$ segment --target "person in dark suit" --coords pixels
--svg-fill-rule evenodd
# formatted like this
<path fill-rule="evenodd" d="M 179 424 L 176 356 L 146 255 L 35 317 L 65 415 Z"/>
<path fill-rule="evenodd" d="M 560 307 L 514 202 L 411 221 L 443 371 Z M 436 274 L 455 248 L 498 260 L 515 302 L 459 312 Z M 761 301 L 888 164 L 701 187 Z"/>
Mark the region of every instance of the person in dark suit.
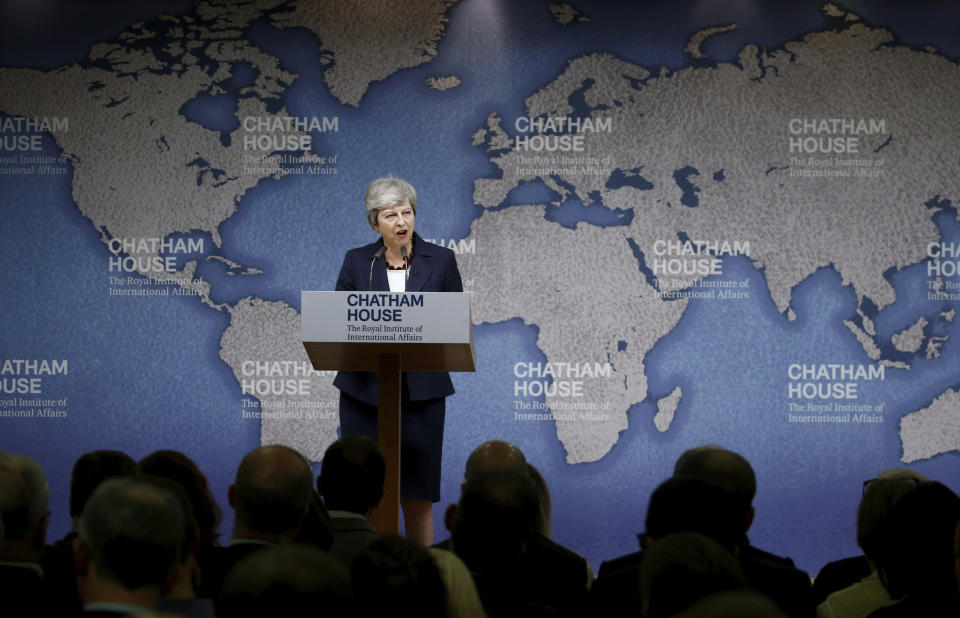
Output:
<path fill-rule="evenodd" d="M 503 614 L 513 602 L 518 602 L 516 612 L 553 612 L 557 615 L 581 615 L 586 606 L 592 575 L 589 565 L 583 557 L 555 542 L 542 531 L 540 496 L 524 454 L 513 444 L 493 439 L 480 445 L 470 455 L 466 464 L 460 504 L 448 509 L 446 516 L 447 527 L 453 532 L 459 525 L 460 548 L 452 538 L 437 544 L 437 548 L 451 550 L 463 559 L 474 574 L 480 594 L 491 615 Z M 534 518 L 528 521 L 528 509 L 532 499 Z M 518 534 L 522 548 L 516 548 Z M 483 480 L 471 490 L 470 485 Z"/>
<path fill-rule="evenodd" d="M 292 542 L 300 531 L 308 512 L 310 499 L 313 492 L 313 474 L 306 459 L 296 450 L 280 445 L 258 447 L 245 456 L 238 467 L 235 482 L 228 488 L 228 500 L 235 513 L 234 525 L 230 542 L 227 546 L 214 548 L 204 569 L 201 596 L 219 599 L 224 581 L 231 568 L 249 555 L 265 548 Z"/>
<path fill-rule="evenodd" d="M 352 435 L 343 437 L 332 444 L 324 454 L 320 475 L 317 480 L 318 491 L 323 497 L 329 510 L 334 537 L 330 553 L 348 565 L 352 563 L 354 557 L 380 535 L 367 519 L 382 499 L 385 474 L 385 460 L 376 442 L 367 436 Z"/>
<path fill-rule="evenodd" d="M 752 503 L 757 489 L 755 472 L 747 459 L 739 454 L 716 445 L 705 445 L 685 451 L 678 459 L 674 468 L 674 476 L 695 478 L 719 487 L 731 496 L 737 509 L 742 533 L 738 543 L 738 558 L 748 584 L 771 598 L 792 618 L 802 618 L 815 615 L 815 607 L 810 579 L 806 573 L 796 568 L 791 558 L 779 556 L 755 547 L 749 541 L 747 533 L 754 519 L 755 511 Z"/>
<path fill-rule="evenodd" d="M 426 242 L 413 231 L 417 205 L 416 192 L 409 183 L 395 177 L 384 177 L 371 182 L 364 195 L 367 221 L 381 237 L 375 242 L 347 251 L 336 284 L 337 291 L 460 292 L 464 289 L 452 250 Z M 446 397 L 455 392 L 449 374 L 442 372 L 405 372 L 402 377 L 401 478 L 401 506 L 404 516 L 406 536 L 427 546 L 433 543 L 432 503 L 440 499 L 440 474 Z M 378 401 L 378 385 L 376 372 L 342 372 L 335 377 L 334 384 L 341 392 L 340 401 L 341 435 L 361 434 L 376 438 L 376 413 Z"/>
<path fill-rule="evenodd" d="M 720 487 L 692 477 L 672 477 L 659 485 L 649 497 L 645 522 L 645 532 L 638 536 L 643 549 L 603 562 L 591 591 L 592 613 L 596 615 L 642 615 L 643 600 L 640 587 L 641 575 L 646 555 L 645 549 L 662 537 L 679 532 L 697 533 L 710 538 L 731 554 L 735 554 L 742 531 L 740 524 L 740 513 L 733 498 Z"/>

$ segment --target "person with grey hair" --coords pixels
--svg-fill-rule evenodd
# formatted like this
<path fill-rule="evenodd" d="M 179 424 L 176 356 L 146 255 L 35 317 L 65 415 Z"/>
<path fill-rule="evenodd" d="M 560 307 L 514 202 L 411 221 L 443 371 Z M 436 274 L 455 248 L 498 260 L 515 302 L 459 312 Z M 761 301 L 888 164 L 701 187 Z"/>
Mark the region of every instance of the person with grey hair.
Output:
<path fill-rule="evenodd" d="M 462 282 L 453 251 L 425 241 L 413 231 L 418 202 L 416 192 L 410 184 L 396 177 L 388 176 L 374 181 L 368 186 L 364 198 L 367 223 L 379 237 L 375 242 L 347 251 L 336 284 L 337 291 L 443 292 L 463 292 Z M 405 372 L 402 377 L 401 476 L 401 501 L 407 537 L 427 546 L 433 542 L 432 503 L 440 499 L 440 474 L 446 397 L 454 393 L 452 381 L 446 372 Z M 340 371 L 333 382 L 340 391 L 340 419 L 342 435 L 361 434 L 376 438 L 377 432 L 378 380 L 375 372 Z"/>
<path fill-rule="evenodd" d="M 179 561 L 184 532 L 184 515 L 179 498 L 169 490 L 139 477 L 117 477 L 102 482 L 90 498 L 81 514 L 78 535 L 74 542 L 77 567 L 77 587 L 86 616 L 122 616 L 154 608 L 159 600 Z"/>
<path fill-rule="evenodd" d="M 45 543 L 46 531 L 49 520 L 49 488 L 41 468 L 35 460 L 27 456 L 0 453 L 0 529 L 2 533 L 0 540 L 0 615 L 17 616 L 36 611 L 42 599 L 43 571 L 38 562 Z"/>

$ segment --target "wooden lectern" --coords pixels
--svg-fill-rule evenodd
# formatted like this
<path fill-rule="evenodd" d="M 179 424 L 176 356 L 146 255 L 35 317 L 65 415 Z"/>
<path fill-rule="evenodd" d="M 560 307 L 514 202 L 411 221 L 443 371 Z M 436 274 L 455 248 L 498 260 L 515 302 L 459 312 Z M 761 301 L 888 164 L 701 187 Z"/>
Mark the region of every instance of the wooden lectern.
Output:
<path fill-rule="evenodd" d="M 416 292 L 401 293 L 381 292 L 333 292 L 303 291 L 301 295 L 301 332 L 303 344 L 314 368 L 318 370 L 378 371 L 378 442 L 386 460 L 386 474 L 383 498 L 377 511 L 375 526 L 383 533 L 399 533 L 401 402 L 401 371 L 420 371 L 474 372 L 477 368 L 473 341 L 470 306 L 470 293 Z"/>

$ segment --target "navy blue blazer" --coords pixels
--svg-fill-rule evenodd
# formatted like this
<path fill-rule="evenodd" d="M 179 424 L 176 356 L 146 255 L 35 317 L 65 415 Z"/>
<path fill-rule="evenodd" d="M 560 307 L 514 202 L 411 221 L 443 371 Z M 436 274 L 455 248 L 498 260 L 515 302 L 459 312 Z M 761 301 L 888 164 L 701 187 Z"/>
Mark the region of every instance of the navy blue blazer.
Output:
<path fill-rule="evenodd" d="M 410 274 L 406 284 L 406 292 L 462 292 L 463 288 L 454 253 L 449 249 L 427 242 L 414 233 L 413 257 Z M 384 257 L 373 268 L 372 286 L 370 282 L 370 266 L 375 254 L 383 245 L 382 237 L 376 242 L 347 251 L 336 284 L 336 291 L 389 291 Z M 454 393 L 453 384 L 447 372 L 404 372 L 403 376 L 411 402 L 445 397 Z M 378 406 L 378 381 L 376 372 L 354 372 L 340 371 L 332 384 L 343 392 L 373 406 Z"/>

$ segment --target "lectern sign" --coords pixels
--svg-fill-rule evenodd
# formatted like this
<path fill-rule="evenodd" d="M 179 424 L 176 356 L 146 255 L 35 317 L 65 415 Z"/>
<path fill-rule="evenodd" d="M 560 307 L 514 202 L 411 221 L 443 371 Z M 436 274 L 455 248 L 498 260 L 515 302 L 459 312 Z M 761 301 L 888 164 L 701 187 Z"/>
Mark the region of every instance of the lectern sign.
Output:
<path fill-rule="evenodd" d="M 377 359 L 361 348 L 355 349 L 343 344 L 377 344 L 392 353 L 391 345 L 417 344 L 413 347 L 397 348 L 404 356 L 405 367 L 410 370 L 433 371 L 473 371 L 472 337 L 470 319 L 470 293 L 422 292 L 403 293 L 342 291 L 338 292 L 304 291 L 301 298 L 302 320 L 302 339 L 315 366 L 331 365 L 328 369 L 375 370 L 371 363 Z"/>
<path fill-rule="evenodd" d="M 470 341 L 469 322 L 464 323 L 463 316 L 469 316 L 469 296 L 465 293 L 426 292 L 422 293 L 358 292 L 334 292 L 306 291 L 302 294 L 302 315 L 322 316 L 320 320 L 302 321 L 302 341 L 362 342 L 466 343 Z"/>

